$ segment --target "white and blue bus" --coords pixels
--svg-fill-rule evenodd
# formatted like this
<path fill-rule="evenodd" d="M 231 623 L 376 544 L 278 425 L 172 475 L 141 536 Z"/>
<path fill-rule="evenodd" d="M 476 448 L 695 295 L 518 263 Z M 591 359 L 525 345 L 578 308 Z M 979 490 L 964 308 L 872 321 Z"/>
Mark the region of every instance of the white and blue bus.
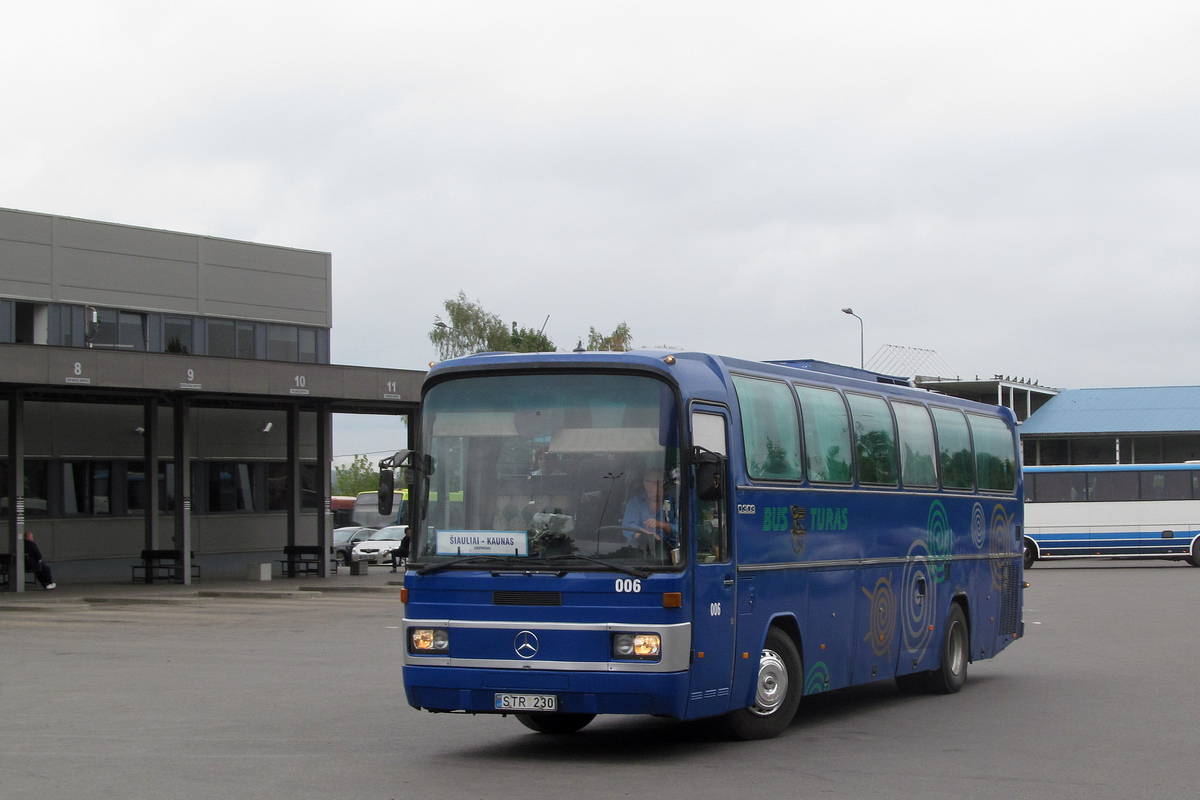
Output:
<path fill-rule="evenodd" d="M 413 538 L 404 591 L 404 684 L 409 704 L 428 711 L 514 714 L 526 726 L 545 733 L 573 733 L 599 714 L 651 714 L 683 719 L 723 716 L 733 736 L 749 739 L 775 736 L 794 718 L 801 696 L 889 678 L 910 690 L 955 693 L 966 679 L 968 661 L 992 657 L 1022 635 L 1022 485 L 1014 417 L 1008 410 L 916 390 L 855 369 L 850 376 L 694 353 L 641 350 L 627 353 L 484 354 L 441 362 L 424 382 L 417 448 L 381 462 L 381 501 L 391 497 L 393 466 L 424 501 L 408 505 Z"/>
<path fill-rule="evenodd" d="M 1099 558 L 1146 558 L 1186 560 L 1194 566 L 1200 566 L 1200 464 L 1123 464 L 1109 465 L 1036 466 L 1026 468 L 1026 517 L 1024 566 L 1029 569 L 1038 559 Z"/>

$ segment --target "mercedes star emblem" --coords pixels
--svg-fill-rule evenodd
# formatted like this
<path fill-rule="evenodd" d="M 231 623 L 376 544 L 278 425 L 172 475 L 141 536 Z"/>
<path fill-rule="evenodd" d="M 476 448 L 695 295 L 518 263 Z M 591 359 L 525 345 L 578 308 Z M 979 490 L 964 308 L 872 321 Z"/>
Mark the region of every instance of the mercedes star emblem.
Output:
<path fill-rule="evenodd" d="M 533 633 L 529 631 L 520 631 L 514 640 L 514 647 L 516 652 L 521 658 L 528 659 L 533 658 L 537 654 L 539 647 L 539 642 L 537 636 Z"/>

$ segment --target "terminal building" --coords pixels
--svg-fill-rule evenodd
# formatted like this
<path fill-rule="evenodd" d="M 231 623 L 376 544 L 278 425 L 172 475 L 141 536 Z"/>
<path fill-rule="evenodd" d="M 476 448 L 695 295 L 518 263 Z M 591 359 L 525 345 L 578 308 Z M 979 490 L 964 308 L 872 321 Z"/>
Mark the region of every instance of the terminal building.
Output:
<path fill-rule="evenodd" d="M 60 580 L 128 579 L 143 550 L 174 549 L 185 559 L 184 580 L 191 581 L 193 559 L 201 574 L 240 573 L 247 563 L 280 559 L 285 544 L 328 545 L 332 414 L 414 415 L 424 372 L 335 365 L 329 357 L 332 320 L 331 255 L 326 253 L 12 210 L 0 209 L 0 413 L 7 422 L 7 435 L 0 438 L 0 513 L 5 521 L 0 554 L 21 554 L 27 529 Z M 10 560 L 8 587 L 22 590 L 20 565 Z"/>
<path fill-rule="evenodd" d="M 0 556 L 9 556 L 3 588 L 22 591 L 23 533 L 30 531 L 59 580 L 128 580 L 143 551 L 174 550 L 184 559 L 180 576 L 238 574 L 249 564 L 280 560 L 285 545 L 330 546 L 331 415 L 338 413 L 397 415 L 413 419 L 419 399 L 422 371 L 378 369 L 331 364 L 332 264 L 327 253 L 34 213 L 0 209 L 0 417 L 6 421 L 6 436 L 0 436 Z M 976 381 L 917 376 L 912 382 L 922 388 L 1010 408 L 1017 416 L 1026 465 L 1184 462 L 1200 458 L 1200 387 L 1057 390 L 1007 375 Z"/>

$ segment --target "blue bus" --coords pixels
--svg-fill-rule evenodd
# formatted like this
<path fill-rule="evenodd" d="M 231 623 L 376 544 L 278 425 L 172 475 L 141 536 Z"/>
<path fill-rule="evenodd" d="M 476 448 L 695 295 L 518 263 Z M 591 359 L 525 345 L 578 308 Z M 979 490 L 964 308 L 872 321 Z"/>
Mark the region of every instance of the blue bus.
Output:
<path fill-rule="evenodd" d="M 1022 635 L 1022 485 L 1014 418 L 1010 411 L 917 390 L 862 370 L 816 371 L 810 362 L 757 363 L 697 353 L 644 350 L 622 353 L 483 354 L 446 361 L 432 368 L 424 382 L 417 445 L 381 462 L 381 503 L 392 497 L 392 466 L 423 501 L 408 504 L 413 537 L 404 591 L 404 685 L 409 704 L 433 712 L 509 713 L 537 732 L 571 734 L 600 714 L 650 714 L 682 719 L 722 716 L 731 735 L 747 740 L 776 736 L 792 721 L 802 696 L 890 678 L 907 690 L 958 691 L 972 660 L 990 658 Z"/>
<path fill-rule="evenodd" d="M 1186 560 L 1194 566 L 1200 566 L 1200 463 L 1042 466 L 1026 467 L 1026 518 L 1024 567 L 1031 568 L 1038 559 L 1113 558 L 1142 558 Z"/>

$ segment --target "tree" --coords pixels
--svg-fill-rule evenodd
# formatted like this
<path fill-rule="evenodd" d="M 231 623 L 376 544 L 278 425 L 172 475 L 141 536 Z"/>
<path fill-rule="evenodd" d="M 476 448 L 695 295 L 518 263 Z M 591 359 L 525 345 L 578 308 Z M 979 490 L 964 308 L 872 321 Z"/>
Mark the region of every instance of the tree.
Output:
<path fill-rule="evenodd" d="M 477 303 L 469 301 L 462 290 L 456 297 L 445 301 L 446 319 L 436 315 L 433 329 L 429 335 L 430 340 L 438 350 L 439 359 L 443 360 L 473 353 L 496 351 L 521 352 L 552 352 L 556 350 L 554 343 L 540 331 L 527 327 L 518 328 L 515 320 L 508 328 L 499 316 L 486 311 Z"/>
<path fill-rule="evenodd" d="M 379 485 L 379 473 L 365 455 L 356 455 L 350 465 L 344 467 L 334 466 L 334 472 L 335 492 L 340 495 L 355 496 L 362 492 L 378 491 Z"/>
<path fill-rule="evenodd" d="M 586 349 L 590 351 L 611 351 L 622 352 L 631 350 L 633 338 L 628 325 L 622 321 L 609 336 L 602 336 L 594 327 L 590 328 Z"/>

